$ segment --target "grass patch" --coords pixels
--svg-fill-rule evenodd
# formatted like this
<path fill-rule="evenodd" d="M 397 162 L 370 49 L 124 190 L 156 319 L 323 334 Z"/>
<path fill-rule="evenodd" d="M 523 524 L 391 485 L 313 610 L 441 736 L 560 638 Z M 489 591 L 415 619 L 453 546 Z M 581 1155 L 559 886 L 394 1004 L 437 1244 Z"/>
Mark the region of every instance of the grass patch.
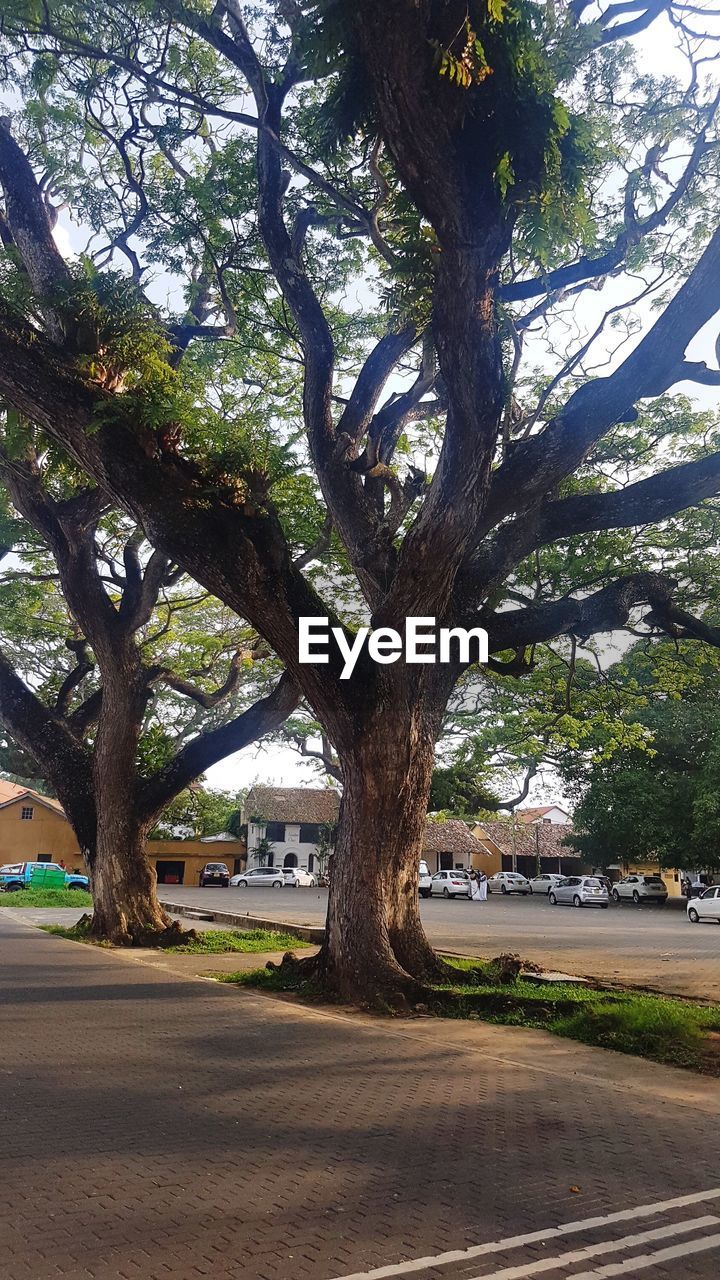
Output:
<path fill-rule="evenodd" d="M 0 893 L 0 908 L 7 907 L 67 908 L 72 907 L 83 908 L 92 907 L 92 896 L 84 890 L 30 888 L 7 893 Z"/>
<path fill-rule="evenodd" d="M 541 1029 L 579 1042 L 706 1073 L 720 1075 L 720 1006 L 708 1006 L 678 999 L 630 991 L 601 989 L 573 983 L 545 985 L 520 978 L 511 983 L 497 983 L 494 963 L 452 957 L 447 962 L 464 973 L 463 985 L 446 984 L 434 988 L 438 1000 L 428 1000 L 428 1012 L 438 1016 Z M 294 992 L 311 1001 L 325 998 L 321 989 L 298 972 L 260 969 L 222 975 L 219 980 L 270 992 Z"/>
<path fill-rule="evenodd" d="M 198 955 L 215 955 L 233 952 L 252 953 L 295 950 L 312 945 L 289 933 L 259 929 L 247 931 L 222 930 L 201 932 L 184 944 L 161 947 L 163 951 L 170 953 Z M 79 926 L 41 925 L 45 932 L 71 940 L 100 945 L 109 945 L 89 937 L 88 924 Z"/>
<path fill-rule="evenodd" d="M 166 948 L 167 951 L 188 954 L 220 954 L 234 952 L 250 953 L 297 950 L 313 945 L 292 934 L 279 931 L 256 928 L 248 931 L 222 930 L 215 930 L 198 933 L 197 938 L 185 945 Z"/>
<path fill-rule="evenodd" d="M 299 970 L 283 970 L 279 968 L 273 969 L 262 968 L 217 975 L 218 981 L 241 986 L 246 986 L 275 993 L 294 992 L 300 993 L 305 1000 L 329 1000 L 319 984 L 310 979 Z"/>
<path fill-rule="evenodd" d="M 720 1030 L 720 1006 L 707 1006 L 679 999 L 632 991 L 612 991 L 572 983 L 547 985 L 519 979 L 514 983 L 500 986 L 487 980 L 490 965 L 478 965 L 476 961 L 451 961 L 453 967 L 478 973 L 471 985 L 454 986 L 450 984 L 437 988 L 439 995 L 454 994 L 454 1001 L 442 1001 L 436 1012 L 445 1016 L 478 1019 L 499 1024 L 541 1028 L 563 1037 L 664 1063 L 720 1074 L 720 1054 L 715 1036 Z"/>

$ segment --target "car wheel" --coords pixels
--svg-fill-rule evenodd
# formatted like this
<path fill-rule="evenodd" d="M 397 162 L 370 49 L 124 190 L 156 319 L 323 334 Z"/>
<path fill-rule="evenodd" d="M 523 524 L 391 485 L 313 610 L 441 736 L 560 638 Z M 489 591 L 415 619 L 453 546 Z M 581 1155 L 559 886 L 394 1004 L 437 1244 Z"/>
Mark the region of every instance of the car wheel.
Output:
<path fill-rule="evenodd" d="M 447 887 L 446 886 L 443 890 L 443 895 L 447 900 L 450 896 L 450 893 Z"/>
<path fill-rule="evenodd" d="M 20 883 L 15 882 L 5 885 L 5 892 L 9 893 L 19 891 L 20 891 L 25 887 Z"/>
<path fill-rule="evenodd" d="M 283 881 L 279 880 L 275 880 L 272 884 L 272 888 L 274 889 L 283 887 Z"/>
<path fill-rule="evenodd" d="M 620 901 L 620 896 L 618 891 L 615 888 L 612 892 L 612 896 L 613 900 L 617 905 Z"/>
<path fill-rule="evenodd" d="M 70 882 L 67 887 L 71 890 L 76 890 L 85 891 L 88 887 L 79 882 Z"/>
<path fill-rule="evenodd" d="M 632 895 L 633 901 L 635 905 L 639 905 L 640 901 L 640 897 L 638 891 L 634 890 Z"/>
<path fill-rule="evenodd" d="M 531 896 L 533 895 L 534 891 L 532 886 L 530 886 L 528 891 Z"/>
<path fill-rule="evenodd" d="M 576 907 L 582 907 L 582 901 L 579 895 L 574 895 L 573 900 L 573 905 Z"/>
<path fill-rule="evenodd" d="M 241 888 L 248 888 L 247 881 L 242 880 L 240 881 L 239 881 L 236 887 Z"/>
<path fill-rule="evenodd" d="M 506 886 L 503 882 L 503 884 L 501 884 L 501 892 L 504 896 L 508 891 Z"/>
<path fill-rule="evenodd" d="M 691 908 L 688 912 L 688 916 L 689 920 L 693 923 L 699 923 L 699 914 L 695 908 Z"/>
<path fill-rule="evenodd" d="M 548 896 L 550 904 L 557 905 L 557 900 L 556 896 L 553 892 L 549 892 Z"/>

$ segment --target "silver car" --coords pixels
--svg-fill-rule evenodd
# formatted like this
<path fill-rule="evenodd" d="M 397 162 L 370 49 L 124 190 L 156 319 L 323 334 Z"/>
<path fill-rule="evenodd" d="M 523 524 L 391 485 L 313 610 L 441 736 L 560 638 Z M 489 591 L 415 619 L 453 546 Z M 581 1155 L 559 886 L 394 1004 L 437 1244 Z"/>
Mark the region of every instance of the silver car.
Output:
<path fill-rule="evenodd" d="M 456 871 L 442 870 L 431 877 L 431 896 L 441 895 L 446 898 L 469 897 L 471 881 L 469 875 L 464 871 Z"/>
<path fill-rule="evenodd" d="M 230 877 L 230 886 L 241 888 L 256 887 L 265 887 L 280 888 L 284 887 L 285 881 L 282 868 L 260 867 L 250 869 L 240 874 Z"/>
<path fill-rule="evenodd" d="M 548 895 L 549 901 L 552 905 L 565 904 L 572 905 L 576 907 L 589 906 L 598 906 L 606 910 L 610 902 L 606 885 L 599 877 L 587 876 L 571 876 L 563 879 L 551 889 Z"/>
<path fill-rule="evenodd" d="M 547 896 L 554 886 L 562 882 L 565 878 L 561 873 L 546 873 L 537 875 L 530 880 L 530 894 L 539 894 Z"/>

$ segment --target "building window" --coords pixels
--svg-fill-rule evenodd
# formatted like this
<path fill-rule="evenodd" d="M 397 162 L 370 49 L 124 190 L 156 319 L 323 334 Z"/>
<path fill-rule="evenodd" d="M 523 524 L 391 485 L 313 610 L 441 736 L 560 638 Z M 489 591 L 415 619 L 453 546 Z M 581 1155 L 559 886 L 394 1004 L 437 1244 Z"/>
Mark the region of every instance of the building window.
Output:
<path fill-rule="evenodd" d="M 265 838 L 271 842 L 285 842 L 285 824 L 277 822 L 268 822 L 265 831 Z"/>
<path fill-rule="evenodd" d="M 299 839 L 300 843 L 317 844 L 320 838 L 320 824 L 301 824 L 299 830 Z"/>
<path fill-rule="evenodd" d="M 21 820 L 32 820 L 34 815 L 34 808 L 30 806 L 23 806 L 21 810 Z"/>

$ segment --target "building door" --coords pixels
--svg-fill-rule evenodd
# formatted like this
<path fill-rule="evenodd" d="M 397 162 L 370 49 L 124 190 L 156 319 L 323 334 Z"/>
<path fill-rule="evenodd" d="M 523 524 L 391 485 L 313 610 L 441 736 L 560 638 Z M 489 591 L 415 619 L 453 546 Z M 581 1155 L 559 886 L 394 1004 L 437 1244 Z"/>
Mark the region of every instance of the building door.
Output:
<path fill-rule="evenodd" d="M 156 866 L 158 883 L 165 884 L 183 884 L 185 865 L 184 861 L 157 860 Z"/>
<path fill-rule="evenodd" d="M 438 870 L 454 870 L 454 855 L 450 852 L 441 852 L 439 855 L 439 859 Z"/>
<path fill-rule="evenodd" d="M 284 858 L 283 866 L 287 868 L 292 868 L 297 867 L 298 863 L 297 856 L 293 853 L 287 853 Z"/>

